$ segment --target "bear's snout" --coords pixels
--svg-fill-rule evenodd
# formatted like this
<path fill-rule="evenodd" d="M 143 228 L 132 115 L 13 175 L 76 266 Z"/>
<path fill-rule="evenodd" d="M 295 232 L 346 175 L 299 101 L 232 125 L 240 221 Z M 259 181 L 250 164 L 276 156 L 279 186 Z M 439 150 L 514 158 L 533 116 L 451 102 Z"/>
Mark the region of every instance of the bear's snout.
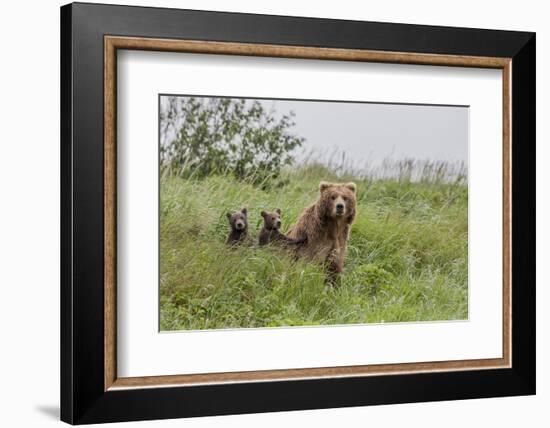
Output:
<path fill-rule="evenodd" d="M 279 218 L 277 221 L 276 219 L 275 226 L 277 229 L 280 228 L 281 224 L 281 220 Z"/>
<path fill-rule="evenodd" d="M 237 230 L 241 230 L 244 229 L 245 226 L 244 221 L 240 220 L 238 220 L 237 222 L 236 220 L 235 226 Z"/>
<path fill-rule="evenodd" d="M 335 200 L 334 205 L 334 209 L 336 216 L 341 216 L 345 214 L 345 211 L 346 207 L 344 199 L 340 196 Z"/>

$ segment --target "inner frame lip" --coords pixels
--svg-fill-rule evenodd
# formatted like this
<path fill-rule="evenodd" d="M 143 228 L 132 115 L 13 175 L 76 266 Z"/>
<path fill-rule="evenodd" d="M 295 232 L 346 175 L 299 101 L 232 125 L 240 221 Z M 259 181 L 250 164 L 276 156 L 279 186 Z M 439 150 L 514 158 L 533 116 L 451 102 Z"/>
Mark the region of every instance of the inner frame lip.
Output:
<path fill-rule="evenodd" d="M 511 342 L 512 338 L 511 307 L 511 178 L 511 96 L 512 58 L 500 57 L 415 53 L 339 48 L 208 41 L 104 35 L 104 232 L 104 391 L 121 386 L 130 381 L 133 388 L 141 388 L 153 385 L 162 386 L 186 386 L 193 385 L 189 380 L 189 375 L 170 375 L 178 378 L 176 382 L 165 385 L 161 384 L 163 376 L 153 376 L 130 378 L 118 378 L 116 374 L 116 62 L 116 53 L 118 49 L 233 55 L 368 62 L 502 69 L 503 77 L 503 357 L 498 359 L 458 360 L 458 362 L 471 363 L 466 367 L 456 368 L 453 361 L 410 363 L 430 366 L 410 371 L 399 371 L 400 364 L 391 364 L 397 371 L 379 371 L 378 375 L 482 369 L 512 368 Z M 249 377 L 245 382 L 346 377 L 360 377 L 365 376 L 361 369 L 376 367 L 370 366 L 342 366 L 331 368 L 317 368 L 331 374 L 307 376 L 307 371 L 316 369 L 297 369 L 306 376 L 289 376 L 278 379 L 258 379 L 258 371 L 245 372 Z M 212 378 L 208 384 L 235 383 L 235 380 L 221 381 L 215 372 L 204 375 Z M 354 374 L 339 376 L 336 372 L 340 370 L 354 370 Z M 269 372 L 289 372 L 288 368 Z"/>

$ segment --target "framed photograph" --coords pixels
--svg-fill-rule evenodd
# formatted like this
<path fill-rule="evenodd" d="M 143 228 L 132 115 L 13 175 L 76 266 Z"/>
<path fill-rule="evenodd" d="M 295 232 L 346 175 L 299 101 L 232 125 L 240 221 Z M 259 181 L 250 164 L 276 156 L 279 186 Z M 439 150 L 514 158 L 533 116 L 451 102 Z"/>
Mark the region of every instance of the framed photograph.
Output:
<path fill-rule="evenodd" d="M 535 394 L 535 37 L 534 33 L 87 4 L 76 4 L 61 7 L 61 251 L 61 420 L 74 424 Z"/>

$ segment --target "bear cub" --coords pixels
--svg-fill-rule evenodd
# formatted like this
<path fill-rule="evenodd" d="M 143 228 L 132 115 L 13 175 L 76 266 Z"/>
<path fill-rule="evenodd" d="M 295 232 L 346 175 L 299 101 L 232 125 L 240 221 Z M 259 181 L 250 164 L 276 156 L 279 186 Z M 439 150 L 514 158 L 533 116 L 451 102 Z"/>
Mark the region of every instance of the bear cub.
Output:
<path fill-rule="evenodd" d="M 229 245 L 236 245 L 241 243 L 247 239 L 248 231 L 248 227 L 247 208 L 243 208 L 242 210 L 231 213 L 229 212 L 226 214 L 229 221 L 230 227 L 230 232 L 226 242 Z"/>
<path fill-rule="evenodd" d="M 261 214 L 264 220 L 264 224 L 259 235 L 259 245 L 262 246 L 266 245 L 272 242 L 276 242 L 285 245 L 296 245 L 304 243 L 307 239 L 307 237 L 300 237 L 296 239 L 292 239 L 287 237 L 280 232 L 281 222 L 281 209 L 277 208 L 274 212 L 270 212 L 262 211 Z"/>

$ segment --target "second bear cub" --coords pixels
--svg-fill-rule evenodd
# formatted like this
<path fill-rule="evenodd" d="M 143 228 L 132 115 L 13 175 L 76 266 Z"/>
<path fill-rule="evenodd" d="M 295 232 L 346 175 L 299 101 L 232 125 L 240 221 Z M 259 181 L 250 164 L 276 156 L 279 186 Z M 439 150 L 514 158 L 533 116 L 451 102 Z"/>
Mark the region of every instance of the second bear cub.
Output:
<path fill-rule="evenodd" d="M 259 235 L 259 245 L 262 246 L 266 245 L 272 242 L 276 242 L 288 245 L 295 245 L 303 243 L 308 239 L 306 237 L 302 237 L 295 239 L 288 238 L 280 232 L 281 222 L 281 209 L 277 208 L 274 212 L 270 212 L 262 211 L 261 214 L 264 220 L 264 224 Z"/>

